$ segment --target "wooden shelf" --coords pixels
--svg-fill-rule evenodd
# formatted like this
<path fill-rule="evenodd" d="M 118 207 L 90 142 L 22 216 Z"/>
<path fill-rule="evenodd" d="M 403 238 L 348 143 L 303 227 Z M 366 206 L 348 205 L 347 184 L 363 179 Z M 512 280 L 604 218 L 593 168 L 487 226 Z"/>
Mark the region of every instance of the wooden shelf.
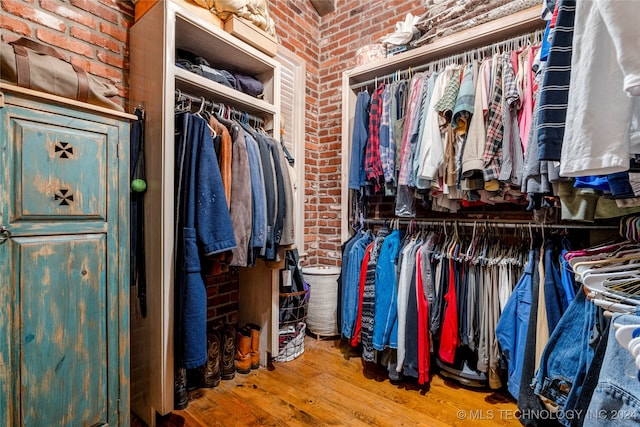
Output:
<path fill-rule="evenodd" d="M 415 49 L 409 50 L 374 63 L 362 65 L 345 72 L 349 80 L 349 84 L 356 84 L 400 70 L 405 70 L 413 66 L 424 64 L 434 60 L 479 47 L 538 29 L 544 29 L 545 22 L 540 17 L 540 7 L 534 7 L 516 13 L 436 40 L 432 43 L 424 45 Z"/>
<path fill-rule="evenodd" d="M 176 81 L 176 88 L 195 96 L 202 96 L 215 102 L 223 103 L 238 110 L 262 117 L 274 115 L 276 111 L 275 106 L 263 100 L 256 98 L 203 77 L 179 67 L 175 66 L 174 72 Z"/>

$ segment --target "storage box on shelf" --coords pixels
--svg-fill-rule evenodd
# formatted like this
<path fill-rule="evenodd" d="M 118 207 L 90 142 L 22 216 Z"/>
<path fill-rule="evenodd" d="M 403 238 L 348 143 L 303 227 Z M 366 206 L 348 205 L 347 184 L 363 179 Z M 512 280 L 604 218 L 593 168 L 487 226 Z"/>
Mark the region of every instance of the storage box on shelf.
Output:
<path fill-rule="evenodd" d="M 175 160 L 174 137 L 174 106 L 176 89 L 188 94 L 198 96 L 262 118 L 275 137 L 279 139 L 279 126 L 269 126 L 279 122 L 280 108 L 280 65 L 272 58 L 214 25 L 207 19 L 176 1 L 160 1 L 148 10 L 131 28 L 131 105 L 145 104 L 147 118 L 146 138 L 147 142 L 146 158 L 147 186 L 145 228 L 145 245 L 147 252 L 148 313 L 146 318 L 132 316 L 131 328 L 132 336 L 132 410 L 151 426 L 155 423 L 155 413 L 166 414 L 173 409 L 174 359 L 173 323 L 174 267 L 174 222 L 175 202 L 174 198 Z M 255 323 L 261 326 L 261 363 L 266 363 L 266 353 L 278 354 L 278 272 L 269 270 L 260 261 L 257 268 L 240 270 L 240 296 L 239 323 Z M 264 85 L 264 96 L 259 99 L 218 83 L 176 66 L 176 51 L 180 47 L 204 58 L 214 67 L 257 77 Z"/>
<path fill-rule="evenodd" d="M 224 30 L 237 37 L 243 41 L 255 47 L 271 57 L 275 57 L 277 53 L 277 42 L 276 38 L 270 35 L 250 22 L 237 16 L 233 16 L 224 22 Z"/>

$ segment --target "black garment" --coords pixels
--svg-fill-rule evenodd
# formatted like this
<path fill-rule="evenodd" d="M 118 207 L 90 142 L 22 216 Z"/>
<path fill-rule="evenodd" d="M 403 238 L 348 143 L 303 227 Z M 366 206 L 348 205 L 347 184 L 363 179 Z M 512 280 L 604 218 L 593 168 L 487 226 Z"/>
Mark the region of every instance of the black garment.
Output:
<path fill-rule="evenodd" d="M 137 296 L 140 307 L 140 312 L 143 318 L 146 317 L 147 310 L 146 299 L 146 284 L 144 238 L 144 192 L 130 191 L 130 285 L 138 288 Z M 130 134 L 130 178 L 132 182 L 135 179 L 145 179 L 144 162 L 144 116 L 142 110 L 136 109 L 134 114 L 138 117 L 137 121 L 132 122 Z"/>
<path fill-rule="evenodd" d="M 271 253 L 267 253 L 266 259 L 276 260 L 276 252 L 277 246 L 280 242 L 282 237 L 284 227 L 285 217 L 288 213 L 286 209 L 286 202 L 284 180 L 283 173 L 288 173 L 288 171 L 283 171 L 281 167 L 282 161 L 280 157 L 280 153 L 276 146 L 277 142 L 267 137 L 263 137 L 268 144 L 273 161 L 276 181 L 277 201 L 276 217 L 274 227 L 274 249 Z"/>
<path fill-rule="evenodd" d="M 403 375 L 418 378 L 419 374 L 418 349 L 418 320 L 416 286 L 416 269 L 414 268 L 411 275 L 406 316 L 406 322 L 408 327 L 405 328 L 405 356 L 403 366 Z M 422 245 L 416 245 L 415 249 L 408 255 L 415 258 L 417 249 Z"/>

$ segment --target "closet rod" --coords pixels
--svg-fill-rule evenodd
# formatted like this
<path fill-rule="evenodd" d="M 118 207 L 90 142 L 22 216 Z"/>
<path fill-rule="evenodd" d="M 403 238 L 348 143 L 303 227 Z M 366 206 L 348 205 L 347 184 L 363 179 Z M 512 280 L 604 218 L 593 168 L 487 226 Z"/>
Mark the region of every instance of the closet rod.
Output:
<path fill-rule="evenodd" d="M 403 219 L 393 218 L 395 219 L 363 219 L 364 223 L 370 225 L 379 225 L 390 224 L 392 220 L 404 225 L 410 225 L 412 222 L 417 225 L 443 225 L 443 223 L 452 224 L 456 222 L 458 226 L 471 227 L 475 225 L 482 225 L 486 224 L 493 225 L 504 228 L 516 228 L 519 226 L 525 226 L 529 225 L 537 227 L 541 227 L 555 229 L 619 229 L 619 225 L 587 225 L 569 224 L 567 225 L 561 224 L 539 223 L 530 221 L 518 220 L 484 219 L 470 219 L 466 218 L 460 219 L 452 219 L 450 218 L 437 220 Z"/>
<path fill-rule="evenodd" d="M 506 39 L 484 46 L 479 47 L 456 54 L 430 61 L 430 62 L 403 70 L 399 70 L 393 73 L 381 76 L 365 81 L 350 85 L 351 89 L 356 90 L 371 84 L 377 84 L 378 81 L 391 80 L 398 75 L 398 72 L 405 75 L 409 73 L 418 72 L 438 66 L 444 66 L 464 59 L 481 57 L 488 51 L 494 53 L 497 51 L 502 51 L 508 48 L 514 50 L 527 44 L 535 45 L 541 43 L 544 34 L 544 30 L 535 30 L 535 31 Z"/>
<path fill-rule="evenodd" d="M 200 97 L 188 94 L 178 89 L 175 90 L 176 101 L 183 100 L 187 100 L 192 103 L 197 102 L 204 102 L 204 107 L 208 107 L 216 109 L 229 108 L 232 114 L 236 115 L 236 118 L 240 120 L 247 118 L 251 123 L 251 121 L 255 123 L 260 127 L 264 126 L 264 119 L 251 114 L 234 109 L 223 104 L 219 104 L 212 101 L 208 100 L 201 96 Z"/>

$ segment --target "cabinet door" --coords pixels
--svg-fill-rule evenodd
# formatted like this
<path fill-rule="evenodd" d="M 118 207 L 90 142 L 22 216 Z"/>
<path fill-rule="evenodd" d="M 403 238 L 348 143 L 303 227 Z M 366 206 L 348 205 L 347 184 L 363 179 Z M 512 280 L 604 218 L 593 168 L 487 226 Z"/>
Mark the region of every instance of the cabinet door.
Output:
<path fill-rule="evenodd" d="M 118 128 L 109 124 L 68 115 L 66 110 L 39 111 L 12 106 L 2 109 L 3 128 L 0 143 L 0 223 L 11 231 L 12 237 L 0 246 L 0 396 L 0 426 L 88 426 L 118 423 L 119 363 L 118 334 L 119 251 L 118 244 Z"/>

